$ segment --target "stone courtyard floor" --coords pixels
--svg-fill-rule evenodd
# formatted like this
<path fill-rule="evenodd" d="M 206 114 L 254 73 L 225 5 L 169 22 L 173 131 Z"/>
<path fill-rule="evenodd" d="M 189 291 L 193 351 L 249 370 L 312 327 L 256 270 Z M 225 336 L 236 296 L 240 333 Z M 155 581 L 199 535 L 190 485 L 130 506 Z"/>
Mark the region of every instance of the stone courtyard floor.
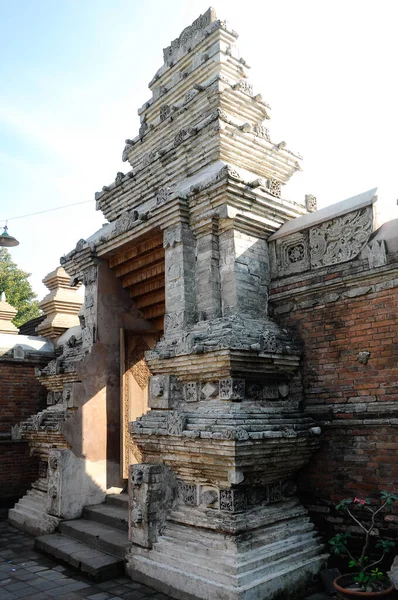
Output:
<path fill-rule="evenodd" d="M 101 583 L 96 583 L 54 560 L 34 551 L 34 537 L 19 531 L 8 524 L 7 520 L 3 517 L 0 521 L 0 600 L 79 600 L 83 599 L 94 600 L 172 600 L 168 596 L 136 582 L 127 577 L 120 577 Z"/>
<path fill-rule="evenodd" d="M 7 521 L 6 512 L 0 510 L 0 600 L 79 600 L 83 599 L 92 600 L 172 600 L 169 596 L 136 582 L 125 576 L 114 579 L 101 583 L 96 583 L 81 574 L 34 550 L 34 537 L 20 531 L 11 526 Z M 305 600 L 330 600 L 331 596 L 321 593 L 308 596 Z"/>

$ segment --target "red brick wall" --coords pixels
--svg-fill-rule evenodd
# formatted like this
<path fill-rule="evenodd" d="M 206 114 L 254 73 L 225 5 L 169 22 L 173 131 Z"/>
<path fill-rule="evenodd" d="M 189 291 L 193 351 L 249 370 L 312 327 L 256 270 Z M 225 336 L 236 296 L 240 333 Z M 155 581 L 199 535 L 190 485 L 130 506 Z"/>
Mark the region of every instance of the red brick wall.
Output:
<path fill-rule="evenodd" d="M 11 434 L 11 426 L 17 424 L 46 407 L 46 400 L 47 390 L 35 379 L 35 368 L 36 364 L 2 358 L 0 362 L 0 434 Z M 23 496 L 30 485 L 38 476 L 38 458 L 30 456 L 29 443 L 22 441 L 14 441 L 0 438 L 0 504 L 8 503 L 13 499 Z"/>
<path fill-rule="evenodd" d="M 38 457 L 31 457 L 29 451 L 29 444 L 25 442 L 5 440 L 0 440 L 0 506 L 4 503 L 9 504 L 12 499 L 16 499 L 24 495 L 32 482 L 38 477 Z"/>
<path fill-rule="evenodd" d="M 8 360 L 1 360 L 0 365 L 0 433 L 9 433 L 11 426 L 16 424 L 26 419 L 30 416 L 42 410 L 46 407 L 46 397 L 47 393 L 44 387 L 39 383 L 35 377 L 35 365 L 31 363 Z"/>
<path fill-rule="evenodd" d="M 318 290 L 310 301 L 311 280 L 306 279 L 306 302 L 293 302 L 273 317 L 281 323 L 294 329 L 304 345 L 301 369 L 291 386 L 292 393 L 302 394 L 304 410 L 318 421 L 323 431 L 323 440 L 321 448 L 301 474 L 299 480 L 302 496 L 321 530 L 344 528 L 341 517 L 335 513 L 334 506 L 339 499 L 353 496 L 378 498 L 379 492 L 385 489 L 398 491 L 398 288 L 389 284 L 363 287 L 349 297 L 344 286 L 323 299 Z M 381 526 L 398 533 L 398 516 L 393 516 Z M 371 352 L 366 365 L 358 361 L 358 354 L 363 351 Z M 275 286 L 274 293 L 282 290 L 281 286 Z M 274 300 L 274 309 L 279 304 Z M 297 278 L 293 286 L 297 288 Z"/>

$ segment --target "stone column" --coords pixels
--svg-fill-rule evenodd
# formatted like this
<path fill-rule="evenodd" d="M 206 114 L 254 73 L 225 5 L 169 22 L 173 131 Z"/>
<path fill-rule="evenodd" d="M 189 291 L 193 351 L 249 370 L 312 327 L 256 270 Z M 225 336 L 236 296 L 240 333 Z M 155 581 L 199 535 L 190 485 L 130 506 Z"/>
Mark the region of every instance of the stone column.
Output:
<path fill-rule="evenodd" d="M 196 285 L 197 309 L 199 320 L 210 320 L 221 316 L 221 304 L 220 283 L 219 260 L 220 257 L 218 239 L 218 218 L 213 216 L 202 220 L 195 226 L 197 259 L 196 270 Z"/>
<path fill-rule="evenodd" d="M 165 264 L 165 295 L 166 311 L 164 325 L 166 335 L 176 330 L 181 330 L 188 324 L 193 322 L 195 317 L 195 277 L 194 273 L 195 259 L 195 242 L 193 234 L 187 224 L 181 223 L 168 228 L 164 232 Z"/>
<path fill-rule="evenodd" d="M 222 312 L 224 316 L 239 313 L 255 318 L 267 317 L 267 305 L 269 274 L 269 261 L 267 244 L 265 240 L 237 229 L 233 219 L 221 219 L 220 224 L 219 246 L 220 250 L 220 272 Z"/>

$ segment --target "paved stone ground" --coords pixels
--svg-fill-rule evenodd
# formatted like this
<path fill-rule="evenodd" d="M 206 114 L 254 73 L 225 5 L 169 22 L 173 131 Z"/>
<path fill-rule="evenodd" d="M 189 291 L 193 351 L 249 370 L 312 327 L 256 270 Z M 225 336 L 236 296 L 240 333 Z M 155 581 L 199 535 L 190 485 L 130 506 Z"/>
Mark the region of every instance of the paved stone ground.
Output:
<path fill-rule="evenodd" d="M 34 537 L 21 532 L 7 523 L 5 511 L 0 510 L 0 600 L 83 600 L 173 600 L 168 596 L 134 581 L 124 576 L 101 583 L 96 583 L 66 566 L 59 564 L 54 560 L 39 553 L 34 550 Z M 305 600 L 331 600 L 331 596 L 321 593 L 308 596 Z"/>
<path fill-rule="evenodd" d="M 84 599 L 91 600 L 171 600 L 170 597 L 141 584 L 134 582 L 129 577 L 121 577 L 101 583 L 95 583 L 91 580 L 45 556 L 35 551 L 33 547 L 34 538 L 10 526 L 4 518 L 0 523 L 0 600 L 80 600 Z"/>

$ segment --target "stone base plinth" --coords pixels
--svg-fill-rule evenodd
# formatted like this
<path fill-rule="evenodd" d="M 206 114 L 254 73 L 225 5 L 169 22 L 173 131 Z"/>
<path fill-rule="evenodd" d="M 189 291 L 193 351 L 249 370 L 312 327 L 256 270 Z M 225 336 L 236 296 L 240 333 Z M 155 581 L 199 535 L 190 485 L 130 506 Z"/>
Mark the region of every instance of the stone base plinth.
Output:
<path fill-rule="evenodd" d="M 181 507 L 172 513 L 162 534 L 151 550 L 133 545 L 127 557 L 126 571 L 132 577 L 180 600 L 267 600 L 298 598 L 315 574 L 322 568 L 327 557 L 304 508 L 293 500 L 270 507 L 258 507 L 244 514 L 236 515 L 227 525 L 224 531 L 220 531 L 220 522 L 217 517 L 218 527 L 213 529 L 203 527 L 202 513 L 206 512 L 209 526 L 212 520 L 209 511 Z"/>

